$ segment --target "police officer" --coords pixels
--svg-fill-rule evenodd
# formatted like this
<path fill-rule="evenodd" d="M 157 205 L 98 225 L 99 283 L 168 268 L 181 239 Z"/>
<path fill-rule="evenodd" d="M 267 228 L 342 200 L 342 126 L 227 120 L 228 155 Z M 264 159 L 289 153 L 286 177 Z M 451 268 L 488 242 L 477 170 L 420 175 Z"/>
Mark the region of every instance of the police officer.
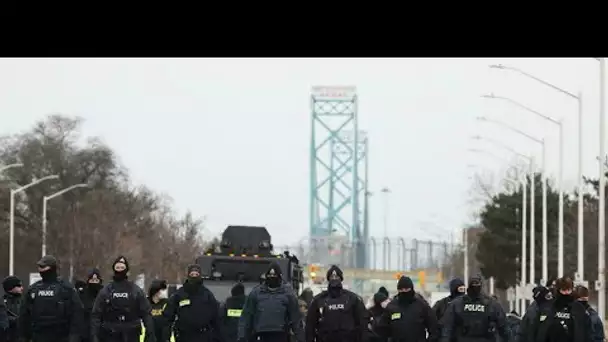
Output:
<path fill-rule="evenodd" d="M 592 342 L 601 342 L 605 341 L 605 335 L 602 320 L 599 316 L 597 312 L 592 308 L 588 302 L 589 298 L 589 291 L 587 287 L 580 285 L 575 288 L 576 296 L 577 300 L 584 306 L 586 310 L 590 320 L 590 334 Z"/>
<path fill-rule="evenodd" d="M 465 293 L 466 289 L 465 285 L 462 279 L 458 278 L 450 280 L 449 285 L 450 295 L 441 299 L 434 304 L 432 309 L 435 314 L 437 319 L 439 322 L 440 330 L 441 328 L 441 320 L 449 304 L 455 299 Z"/>
<path fill-rule="evenodd" d="M 432 310 L 426 301 L 419 298 L 416 294 L 412 280 L 406 276 L 402 276 L 399 280 L 397 286 L 398 293 L 395 297 L 386 307 L 377 326 L 377 330 L 380 335 L 391 339 L 391 341 L 423 341 L 428 339 L 428 341 L 437 341 L 438 335 L 438 330 L 437 319 Z"/>
<path fill-rule="evenodd" d="M 222 318 L 222 325 L 224 340 L 226 342 L 236 342 L 238 333 L 238 323 L 242 313 L 242 310 L 246 300 L 245 289 L 242 283 L 236 283 L 231 290 L 231 296 L 227 298 L 220 314 Z"/>
<path fill-rule="evenodd" d="M 384 337 L 379 335 L 377 331 L 376 326 L 380 321 L 386 305 L 382 305 L 388 298 L 384 292 L 378 291 L 373 297 L 373 305 L 368 310 L 369 325 L 368 326 L 370 335 L 367 342 L 385 342 L 387 339 Z"/>
<path fill-rule="evenodd" d="M 17 342 L 19 333 L 17 325 L 22 301 L 22 296 L 23 288 L 21 280 L 14 276 L 7 276 L 3 282 L 4 295 L 3 297 L 6 310 L 8 316 L 9 326 L 6 336 L 6 342 Z"/>
<path fill-rule="evenodd" d="M 142 320 L 146 329 L 147 337 L 153 342 L 155 338 L 150 305 L 142 289 L 128 279 L 129 264 L 125 256 L 119 256 L 112 265 L 113 273 L 113 280 L 99 291 L 92 308 L 91 317 L 91 337 L 94 342 L 139 342 L 140 338 Z"/>
<path fill-rule="evenodd" d="M 367 335 L 368 321 L 367 314 L 365 306 L 361 298 L 357 295 L 343 288 L 342 284 L 343 280 L 343 271 L 338 267 L 334 265 L 328 269 L 326 277 L 328 282 L 328 288 L 314 298 L 309 307 L 306 322 L 306 341 L 311 342 L 315 341 L 320 342 L 339 342 L 360 341 Z"/>
<path fill-rule="evenodd" d="M 78 342 L 82 330 L 82 304 L 73 285 L 59 278 L 57 273 L 58 263 L 55 257 L 48 255 L 42 258 L 37 264 L 39 273 L 42 279 L 31 285 L 26 294 L 20 311 L 19 324 L 21 331 L 21 338 L 25 340 L 42 341 L 63 341 Z"/>
<path fill-rule="evenodd" d="M 0 342 L 6 342 L 7 340 L 8 333 L 9 329 L 9 321 L 7 313 L 7 310 L 4 304 L 5 303 L 0 302 Z"/>
<path fill-rule="evenodd" d="M 303 342 L 303 332 L 301 324 L 301 316 L 299 311 L 297 298 L 291 286 L 283 282 L 282 275 L 282 270 L 278 264 L 272 263 L 264 275 L 264 283 L 254 288 L 247 297 L 239 323 L 238 336 L 238 341 L 247 341 L 251 336 L 262 342 L 275 341 L 288 341 L 292 333 L 297 341 Z"/>
<path fill-rule="evenodd" d="M 442 320 L 442 333 L 441 342 L 449 342 L 453 340 L 457 342 L 483 341 L 492 342 L 496 340 L 496 332 L 503 342 L 507 342 L 509 337 L 506 325 L 506 320 L 504 311 L 499 303 L 492 298 L 482 293 L 482 282 L 480 277 L 472 277 L 469 281 L 469 286 L 466 294 L 453 300 L 446 311 Z"/>
<path fill-rule="evenodd" d="M 219 304 L 214 296 L 208 288 L 203 285 L 202 272 L 199 265 L 190 265 L 187 269 L 188 276 L 182 287 L 175 292 L 170 298 L 168 304 L 163 313 L 163 317 L 166 323 L 170 326 L 175 322 L 173 327 L 176 342 L 207 341 L 216 340 L 221 338 L 221 331 L 219 321 Z"/>
<path fill-rule="evenodd" d="M 573 292 L 573 281 L 568 277 L 562 277 L 557 280 L 555 286 L 555 299 L 550 303 L 548 312 L 540 316 L 537 324 L 533 325 L 533 329 L 528 329 L 526 339 L 547 342 L 586 342 L 591 340 L 589 325 L 589 319 L 586 311 L 583 305 L 574 299 Z"/>
<path fill-rule="evenodd" d="M 101 275 L 99 269 L 93 268 L 88 272 L 86 281 L 81 285 L 82 289 L 79 289 L 80 294 L 80 298 L 83 304 L 85 325 L 84 323 L 82 341 L 86 342 L 90 341 L 91 333 L 90 326 L 91 328 L 91 314 L 95 300 L 98 294 L 103 287 Z"/>
<path fill-rule="evenodd" d="M 552 279 L 546 283 L 546 286 L 540 285 L 533 289 L 533 302 L 526 311 L 519 325 L 516 336 L 516 341 L 522 342 L 526 342 L 528 338 L 535 335 L 536 328 L 541 316 L 547 316 L 550 311 L 551 304 L 554 298 L 552 289 L 554 285 L 555 280 Z"/>
<path fill-rule="evenodd" d="M 151 307 L 151 313 L 153 320 L 154 329 L 155 329 L 154 333 L 157 342 L 165 342 L 169 341 L 171 335 L 171 331 L 170 327 L 164 324 L 163 313 L 168 303 L 168 295 L 167 282 L 164 280 L 153 280 L 149 288 L 148 297 Z"/>

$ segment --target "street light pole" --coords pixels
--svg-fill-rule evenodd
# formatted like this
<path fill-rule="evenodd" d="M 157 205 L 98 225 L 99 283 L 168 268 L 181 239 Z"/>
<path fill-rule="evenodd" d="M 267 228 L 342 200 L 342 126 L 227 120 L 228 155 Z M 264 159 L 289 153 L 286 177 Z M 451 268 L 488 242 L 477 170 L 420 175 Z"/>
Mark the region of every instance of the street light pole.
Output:
<path fill-rule="evenodd" d="M 605 286 L 605 202 L 605 189 L 606 181 L 603 163 L 600 162 L 599 171 L 599 193 L 598 228 L 598 279 L 596 283 L 596 287 L 598 291 L 598 311 L 599 317 L 605 317 L 605 303 L 606 299 Z M 599 148 L 600 158 L 605 158 L 605 83 L 605 58 L 599 58 L 600 66 L 600 108 L 599 131 Z"/>
<path fill-rule="evenodd" d="M 387 187 L 385 187 L 381 189 L 381 193 L 383 193 L 384 203 L 384 209 L 383 222 L 384 228 L 383 226 L 384 232 L 384 238 L 388 237 L 388 226 L 389 206 L 389 195 L 392 191 Z"/>
<path fill-rule="evenodd" d="M 546 166 L 546 147 L 544 139 L 538 139 L 514 127 L 500 121 L 489 119 L 485 117 L 477 117 L 478 120 L 492 123 L 498 125 L 522 136 L 532 141 L 541 145 L 542 149 L 542 180 L 543 183 L 542 190 L 542 258 L 543 262 L 542 267 L 542 275 L 543 279 L 548 279 L 548 268 L 547 243 L 548 239 L 547 228 L 547 189 Z M 487 138 L 482 138 L 529 160 L 531 165 L 530 175 L 532 175 L 531 182 L 531 227 L 535 227 L 534 217 L 535 219 L 535 177 L 533 165 L 533 159 L 516 151 L 504 144 L 500 143 L 495 140 Z M 530 229 L 530 268 L 530 281 L 535 282 L 535 229 Z"/>
<path fill-rule="evenodd" d="M 17 193 L 24 191 L 29 188 L 42 182 L 48 180 L 57 179 L 60 177 L 57 175 L 49 175 L 34 181 L 28 184 L 16 189 L 11 189 L 10 196 L 10 215 L 9 238 L 9 274 L 14 276 L 14 220 L 15 200 L 14 198 Z"/>
<path fill-rule="evenodd" d="M 88 184 L 82 183 L 80 184 L 76 184 L 64 189 L 57 192 L 51 195 L 43 197 L 42 210 L 42 250 L 41 252 L 42 256 L 46 256 L 47 246 L 47 202 L 52 199 L 72 190 L 78 188 L 88 187 Z"/>
<path fill-rule="evenodd" d="M 558 226 L 558 278 L 563 276 L 564 257 L 563 242 L 564 218 L 564 193 L 563 186 L 564 150 L 563 152 L 564 145 L 563 124 L 561 120 L 557 120 L 528 107 L 512 99 L 506 97 L 490 94 L 488 95 L 483 95 L 484 98 L 497 99 L 503 100 L 512 104 L 556 125 L 559 127 L 559 164 L 558 181 L 559 193 Z"/>
<path fill-rule="evenodd" d="M 469 252 L 468 243 L 468 228 L 464 228 L 463 230 L 464 260 L 464 277 L 465 287 L 468 287 L 469 271 L 469 265 L 468 256 Z"/>
<path fill-rule="evenodd" d="M 528 78 L 536 81 L 576 100 L 578 104 L 578 194 L 577 250 L 577 269 L 576 280 L 586 286 L 587 285 L 584 276 L 584 210 L 583 201 L 584 201 L 583 190 L 584 185 L 583 176 L 583 97 L 580 91 L 576 95 L 553 84 L 539 78 L 520 69 L 515 67 L 498 64 L 499 65 L 490 65 L 490 68 L 502 69 L 516 72 Z M 563 217 L 563 195 L 560 195 L 560 217 Z M 563 275 L 563 259 L 558 259 L 562 262 L 558 268 Z M 562 248 L 559 253 L 563 256 L 563 239 L 559 238 Z M 562 129 L 560 126 L 560 144 L 563 144 L 561 131 Z M 563 227 L 563 220 L 559 220 L 562 227 Z M 560 176 L 560 183 L 564 180 Z M 563 228 L 560 231 L 563 237 Z M 564 152 L 560 150 L 560 156 Z M 561 164 L 564 159 L 560 159 Z"/>

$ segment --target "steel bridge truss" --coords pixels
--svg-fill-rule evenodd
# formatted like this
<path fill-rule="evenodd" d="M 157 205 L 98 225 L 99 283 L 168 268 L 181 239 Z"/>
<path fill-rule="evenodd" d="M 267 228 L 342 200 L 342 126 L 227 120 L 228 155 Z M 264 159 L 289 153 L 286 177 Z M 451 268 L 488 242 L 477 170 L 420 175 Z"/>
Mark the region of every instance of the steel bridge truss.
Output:
<path fill-rule="evenodd" d="M 357 98 L 354 87 L 315 87 L 311 99 L 312 114 L 311 167 L 310 239 L 344 234 L 352 242 L 361 241 L 364 245 L 368 235 L 366 215 L 367 172 L 368 141 L 366 132 L 358 130 L 357 113 Z M 361 255 L 356 255 L 353 264 L 363 268 L 366 258 L 365 248 L 361 248 Z"/>

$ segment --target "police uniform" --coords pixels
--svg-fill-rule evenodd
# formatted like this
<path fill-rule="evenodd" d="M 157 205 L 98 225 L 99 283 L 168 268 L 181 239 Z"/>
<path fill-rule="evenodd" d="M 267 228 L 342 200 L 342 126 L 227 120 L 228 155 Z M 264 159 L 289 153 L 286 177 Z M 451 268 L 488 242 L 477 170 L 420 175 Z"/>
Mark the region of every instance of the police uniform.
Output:
<path fill-rule="evenodd" d="M 239 341 L 245 341 L 253 337 L 262 342 L 287 341 L 292 334 L 296 340 L 302 342 L 304 338 L 301 321 L 301 316 L 298 305 L 298 301 L 292 287 L 283 281 L 281 267 L 273 262 L 265 273 L 264 283 L 254 288 L 248 296 L 243 309 L 241 318 L 239 322 L 238 335 Z"/>
<path fill-rule="evenodd" d="M 113 281 L 106 285 L 99 293 L 95 300 L 91 314 L 91 334 L 94 342 L 139 342 L 142 322 L 145 326 L 149 340 L 154 342 L 155 338 L 150 305 L 141 288 L 127 279 L 128 265 L 126 258 L 122 257 L 117 258 L 113 265 L 114 274 Z M 124 265 L 124 269 L 117 271 L 119 264 Z"/>
<path fill-rule="evenodd" d="M 82 326 L 82 305 L 77 292 L 71 284 L 62 280 L 57 277 L 57 260 L 51 256 L 44 256 L 38 263 L 42 280 L 32 284 L 25 295 L 22 305 L 19 325 L 21 329 L 21 338 L 38 342 L 64 341 L 77 342 L 80 338 Z"/>
<path fill-rule="evenodd" d="M 322 342 L 343 342 L 360 341 L 367 331 L 368 320 L 364 303 L 359 296 L 347 290 L 342 288 L 343 274 L 342 270 L 335 265 L 330 267 L 327 273 L 328 289 L 315 297 L 308 308 L 305 327 L 306 331 L 305 337 L 307 342 L 319 341 Z"/>
<path fill-rule="evenodd" d="M 15 288 L 22 287 L 22 284 L 20 279 L 14 276 L 6 277 L 2 283 L 4 291 L 4 306 L 5 304 L 9 323 L 9 327 L 6 333 L 5 340 L 7 342 L 17 342 L 18 338 L 18 329 L 17 325 L 22 301 L 22 293 L 15 291 Z"/>
<path fill-rule="evenodd" d="M 224 342 L 236 342 L 238 333 L 238 323 L 242 314 L 242 310 L 246 300 L 244 284 L 238 283 L 231 288 L 231 296 L 225 300 L 226 302 L 221 311 L 222 319 L 222 325 Z"/>
<path fill-rule="evenodd" d="M 163 322 L 163 313 L 168 303 L 168 299 L 166 298 L 167 292 L 167 285 L 165 280 L 154 280 L 150 286 L 148 294 L 148 299 L 151 306 L 151 313 L 155 330 L 154 332 L 157 342 L 165 342 L 169 340 L 171 333 L 170 328 Z M 147 342 L 147 338 L 143 340 Z"/>
<path fill-rule="evenodd" d="M 556 280 L 555 289 L 555 298 L 550 302 L 546 309 L 537 313 L 536 321 L 528 332 L 528 340 L 547 342 L 568 342 L 591 341 L 590 320 L 584 307 L 580 302 L 576 301 L 572 294 L 573 284 L 572 278 L 564 277 Z"/>
<path fill-rule="evenodd" d="M 166 323 L 173 326 L 175 341 L 180 342 L 209 341 L 216 340 L 221 338 L 221 331 L 219 321 L 219 304 L 214 296 L 203 284 L 200 266 L 191 264 L 188 268 L 188 278 L 182 287 L 175 292 L 169 299 L 169 301 L 163 313 L 163 317 Z"/>
<path fill-rule="evenodd" d="M 501 306 L 497 301 L 481 292 L 481 278 L 474 277 L 469 280 L 469 287 L 466 294 L 453 300 L 447 309 L 443 317 L 442 342 L 448 342 L 452 341 L 459 342 L 483 341 L 492 342 L 496 341 L 496 333 L 504 342 L 508 341 L 508 332 L 506 326 L 506 319 L 504 311 Z"/>
<path fill-rule="evenodd" d="M 386 307 L 381 316 L 380 321 L 376 327 L 378 334 L 393 341 L 436 341 L 438 336 L 438 329 L 437 318 L 426 301 L 421 299 L 415 291 L 413 281 L 408 277 L 405 276 L 400 278 L 397 284 L 398 293 L 390 303 Z"/>

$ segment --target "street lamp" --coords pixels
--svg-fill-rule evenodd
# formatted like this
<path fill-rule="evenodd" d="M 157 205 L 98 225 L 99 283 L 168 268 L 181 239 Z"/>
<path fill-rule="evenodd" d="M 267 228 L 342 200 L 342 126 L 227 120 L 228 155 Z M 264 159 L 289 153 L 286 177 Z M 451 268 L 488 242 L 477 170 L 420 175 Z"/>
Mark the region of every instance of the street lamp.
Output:
<path fill-rule="evenodd" d="M 513 71 L 518 73 L 526 77 L 534 80 L 563 94 L 576 100 L 578 104 L 578 202 L 577 245 L 577 273 L 575 277 L 577 281 L 582 283 L 587 286 L 584 276 L 584 260 L 583 256 L 584 242 L 584 224 L 583 203 L 584 199 L 583 194 L 583 113 L 583 102 L 582 93 L 579 91 L 576 95 L 555 85 L 514 67 L 499 64 L 488 66 L 491 68 Z"/>
<path fill-rule="evenodd" d="M 542 211 L 543 217 L 542 222 L 543 230 L 542 237 L 543 245 L 542 249 L 543 257 L 543 279 L 547 279 L 548 268 L 547 247 L 547 184 L 545 175 L 546 165 L 546 154 L 545 143 L 543 139 L 538 139 L 511 126 L 504 124 L 500 121 L 496 121 L 481 117 L 480 120 L 490 122 L 512 131 L 532 141 L 541 145 L 542 149 L 541 165 L 542 175 Z M 535 191 L 536 189 L 534 165 L 534 158 L 520 153 L 505 144 L 490 138 L 485 138 L 478 136 L 474 136 L 473 139 L 484 140 L 509 151 L 514 154 L 526 159 L 529 161 L 531 178 L 531 190 L 530 209 L 531 213 L 530 220 L 530 283 L 535 284 L 535 232 Z"/>
<path fill-rule="evenodd" d="M 59 196 L 74 189 L 79 188 L 88 187 L 88 184 L 82 183 L 80 184 L 76 184 L 64 189 L 57 192 L 49 196 L 44 196 L 42 206 L 42 250 L 41 252 L 42 256 L 46 256 L 47 244 L 47 201 Z"/>
<path fill-rule="evenodd" d="M 543 260 L 542 269 L 542 279 L 541 283 L 544 283 L 548 278 L 548 231 L 547 208 L 547 178 L 545 174 L 546 156 L 546 151 L 544 139 L 539 139 L 501 121 L 489 119 L 485 117 L 477 117 L 478 120 L 495 124 L 520 135 L 536 143 L 541 144 L 542 148 L 543 169 L 542 190 L 542 256 Z M 533 239 L 532 243 L 534 243 Z"/>
<path fill-rule="evenodd" d="M 598 313 L 601 317 L 605 317 L 605 303 L 606 299 L 605 286 L 605 231 L 605 186 L 606 182 L 605 173 L 602 163 L 600 163 L 599 170 L 599 194 L 598 227 L 598 279 L 595 284 L 598 291 Z M 601 159 L 605 157 L 605 73 L 605 58 L 596 58 L 600 63 L 599 77 L 600 77 L 600 107 L 599 130 L 599 151 Z"/>
<path fill-rule="evenodd" d="M 384 233 L 384 237 L 388 237 L 388 218 L 389 212 L 388 214 L 389 208 L 389 195 L 391 191 L 388 187 L 384 187 L 379 191 L 383 194 L 384 204 L 384 213 L 383 217 Z"/>
<path fill-rule="evenodd" d="M 36 180 L 28 184 L 16 189 L 11 189 L 10 196 L 10 216 L 9 239 L 9 275 L 14 275 L 14 216 L 15 202 L 14 198 L 16 194 L 25 190 L 44 181 L 57 179 L 60 177 L 57 175 L 49 175 Z"/>
<path fill-rule="evenodd" d="M 520 284 L 522 291 L 525 287 L 527 282 L 526 266 L 527 262 L 527 233 L 526 229 L 527 223 L 527 181 L 525 176 L 521 181 L 522 187 L 522 230 L 521 253 L 521 271 Z M 483 150 L 469 149 L 471 152 L 484 154 L 486 155 L 498 157 L 491 153 Z M 522 309 L 526 307 L 526 301 L 525 297 L 521 297 L 521 307 Z"/>
<path fill-rule="evenodd" d="M 496 96 L 493 94 L 488 95 L 482 95 L 483 98 L 497 99 L 503 100 L 529 112 L 534 114 L 543 119 L 558 126 L 559 130 L 559 166 L 558 177 L 559 197 L 558 220 L 558 277 L 562 277 L 564 270 L 564 201 L 563 178 L 564 148 L 564 138 L 562 121 L 559 121 L 530 108 L 516 101 L 506 97 Z"/>
<path fill-rule="evenodd" d="M 13 163 L 15 164 L 11 164 L 0 167 L 0 173 L 6 170 L 13 168 L 23 167 L 24 165 L 21 163 Z"/>

